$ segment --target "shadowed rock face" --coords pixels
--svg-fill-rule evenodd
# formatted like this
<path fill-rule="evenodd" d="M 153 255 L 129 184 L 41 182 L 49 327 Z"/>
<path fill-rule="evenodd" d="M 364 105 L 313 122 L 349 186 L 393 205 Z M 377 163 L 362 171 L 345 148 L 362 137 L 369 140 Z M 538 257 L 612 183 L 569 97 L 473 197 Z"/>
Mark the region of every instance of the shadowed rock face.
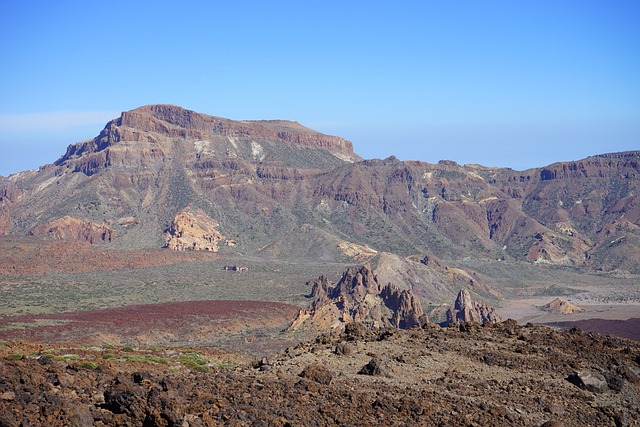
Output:
<path fill-rule="evenodd" d="M 449 309 L 446 314 L 447 318 L 447 323 L 450 325 L 458 323 L 474 322 L 479 323 L 486 323 L 484 322 L 495 323 L 503 321 L 496 312 L 494 308 L 483 302 L 472 301 L 471 296 L 468 290 L 462 289 L 457 296 L 454 307 Z"/>
<path fill-rule="evenodd" d="M 315 298 L 306 310 L 301 310 L 291 324 L 288 329 L 294 330 L 302 327 L 321 330 L 331 328 L 335 329 L 342 328 L 348 323 L 357 322 L 371 328 L 390 326 L 405 329 L 417 326 L 421 326 L 427 322 L 427 318 L 418 299 L 411 290 L 400 290 L 394 284 L 381 285 L 368 264 L 361 267 L 353 267 L 347 270 L 339 282 L 333 287 L 325 276 L 321 276 L 314 282 L 310 296 Z"/>

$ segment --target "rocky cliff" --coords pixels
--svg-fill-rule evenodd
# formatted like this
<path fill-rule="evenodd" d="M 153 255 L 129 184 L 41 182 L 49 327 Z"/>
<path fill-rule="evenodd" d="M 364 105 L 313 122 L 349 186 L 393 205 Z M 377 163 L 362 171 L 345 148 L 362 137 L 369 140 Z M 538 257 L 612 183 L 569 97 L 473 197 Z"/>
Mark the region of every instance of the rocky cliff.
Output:
<path fill-rule="evenodd" d="M 474 322 L 479 323 L 495 323 L 503 321 L 492 306 L 480 301 L 473 301 L 468 290 L 462 289 L 458 294 L 453 308 L 448 309 L 446 314 L 448 326 L 458 323 Z"/>
<path fill-rule="evenodd" d="M 55 220 L 35 227 L 30 231 L 30 235 L 35 236 L 41 236 L 45 238 L 59 239 L 67 239 L 87 242 L 91 244 L 105 242 L 110 242 L 116 237 L 116 231 L 112 228 L 105 224 L 97 224 L 93 222 L 67 216 Z"/>
<path fill-rule="evenodd" d="M 217 252 L 222 244 L 231 246 L 235 246 L 235 242 L 225 239 L 223 235 L 216 229 L 219 224 L 209 217 L 200 209 L 195 209 L 185 208 L 176 214 L 169 229 L 166 234 L 166 242 L 165 247 L 176 251 L 195 250 L 200 250 Z"/>
<path fill-rule="evenodd" d="M 319 330 L 330 329 L 342 329 L 347 323 L 356 322 L 371 328 L 386 327 L 393 327 L 405 329 L 422 325 L 427 322 L 426 316 L 418 299 L 411 290 L 401 290 L 392 284 L 382 285 L 368 263 L 360 267 L 353 267 L 347 270 L 338 283 L 333 286 L 325 276 L 321 276 L 314 282 L 309 296 L 314 298 L 307 309 L 301 310 L 289 326 L 288 330 L 295 330 L 303 327 Z"/>
<path fill-rule="evenodd" d="M 314 150 L 330 153 L 340 159 L 350 161 L 359 159 L 354 153 L 351 142 L 339 137 L 325 135 L 293 122 L 283 120 L 237 121 L 201 114 L 172 105 L 151 105 L 122 113 L 120 117 L 109 122 L 96 138 L 69 146 L 65 155 L 55 162 L 56 167 L 64 165 L 89 175 L 110 166 L 148 166 L 153 163 L 164 162 L 171 151 L 170 147 L 177 140 L 185 141 L 192 159 L 205 161 L 211 158 L 241 158 L 245 160 L 280 160 L 275 145 L 287 144 L 291 148 Z"/>

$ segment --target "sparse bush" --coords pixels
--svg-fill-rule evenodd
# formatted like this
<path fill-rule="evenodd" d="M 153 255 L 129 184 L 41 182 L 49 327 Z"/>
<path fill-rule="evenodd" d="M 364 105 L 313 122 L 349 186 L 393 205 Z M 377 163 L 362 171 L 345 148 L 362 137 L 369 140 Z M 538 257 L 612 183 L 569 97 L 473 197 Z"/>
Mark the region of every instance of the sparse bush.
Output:
<path fill-rule="evenodd" d="M 98 368 L 98 364 L 94 362 L 89 361 L 85 361 L 80 364 L 80 366 L 81 368 L 90 370 L 94 370 Z"/>
<path fill-rule="evenodd" d="M 13 360 L 20 360 L 24 358 L 24 355 L 20 354 L 10 354 L 8 357 L 8 359 Z"/>
<path fill-rule="evenodd" d="M 74 354 L 64 354 L 66 355 L 56 356 L 55 359 L 61 361 L 76 360 L 80 357 L 78 355 Z"/>
<path fill-rule="evenodd" d="M 179 361 L 180 363 L 193 369 L 200 372 L 209 372 L 210 368 L 207 365 L 208 361 L 201 356 L 201 355 L 196 352 L 190 352 L 184 354 L 180 356 Z"/>

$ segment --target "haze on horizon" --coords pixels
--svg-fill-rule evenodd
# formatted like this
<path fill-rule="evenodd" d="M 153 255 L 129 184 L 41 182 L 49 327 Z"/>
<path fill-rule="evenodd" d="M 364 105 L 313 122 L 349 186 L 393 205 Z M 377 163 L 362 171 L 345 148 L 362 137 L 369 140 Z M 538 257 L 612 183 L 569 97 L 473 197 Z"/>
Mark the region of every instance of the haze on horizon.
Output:
<path fill-rule="evenodd" d="M 356 152 L 366 158 L 396 156 L 401 159 L 434 162 L 441 160 L 525 169 L 606 152 L 640 149 L 640 28 L 637 24 L 640 8 L 638 1 L 504 1 L 478 2 L 464 0 L 456 3 L 359 1 L 318 3 L 237 1 L 231 4 L 196 1 L 177 8 L 175 2 L 111 2 L 107 5 L 81 1 L 27 3 L 5 2 L 0 8 L 0 36 L 4 41 L 0 82 L 0 176 L 54 162 L 71 143 L 96 137 L 106 122 L 123 112 L 147 104 L 170 103 L 203 113 L 235 119 L 291 119 L 322 132 L 350 139 Z"/>

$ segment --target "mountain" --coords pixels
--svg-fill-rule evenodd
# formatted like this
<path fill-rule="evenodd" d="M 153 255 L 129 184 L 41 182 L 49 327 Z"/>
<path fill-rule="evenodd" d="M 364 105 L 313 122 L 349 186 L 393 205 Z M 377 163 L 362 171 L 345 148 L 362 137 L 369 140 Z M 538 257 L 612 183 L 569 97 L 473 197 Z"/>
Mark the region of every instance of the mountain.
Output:
<path fill-rule="evenodd" d="M 53 164 L 0 179 L 0 234 L 75 239 L 129 249 L 164 247 L 171 241 L 177 216 L 195 212 L 215 227 L 215 240 L 226 244 L 191 241 L 186 245 L 267 257 L 362 262 L 382 251 L 404 256 L 436 252 L 441 259 L 459 259 L 466 256 L 578 267 L 583 269 L 640 273 L 640 151 L 598 155 L 574 162 L 564 162 L 523 171 L 443 161 L 436 164 L 394 158 L 363 160 L 355 154 L 351 143 L 339 137 L 324 135 L 292 121 L 235 121 L 201 114 L 171 105 L 151 105 L 129 111 L 109 122 L 96 138 L 69 146 L 65 154 Z"/>

